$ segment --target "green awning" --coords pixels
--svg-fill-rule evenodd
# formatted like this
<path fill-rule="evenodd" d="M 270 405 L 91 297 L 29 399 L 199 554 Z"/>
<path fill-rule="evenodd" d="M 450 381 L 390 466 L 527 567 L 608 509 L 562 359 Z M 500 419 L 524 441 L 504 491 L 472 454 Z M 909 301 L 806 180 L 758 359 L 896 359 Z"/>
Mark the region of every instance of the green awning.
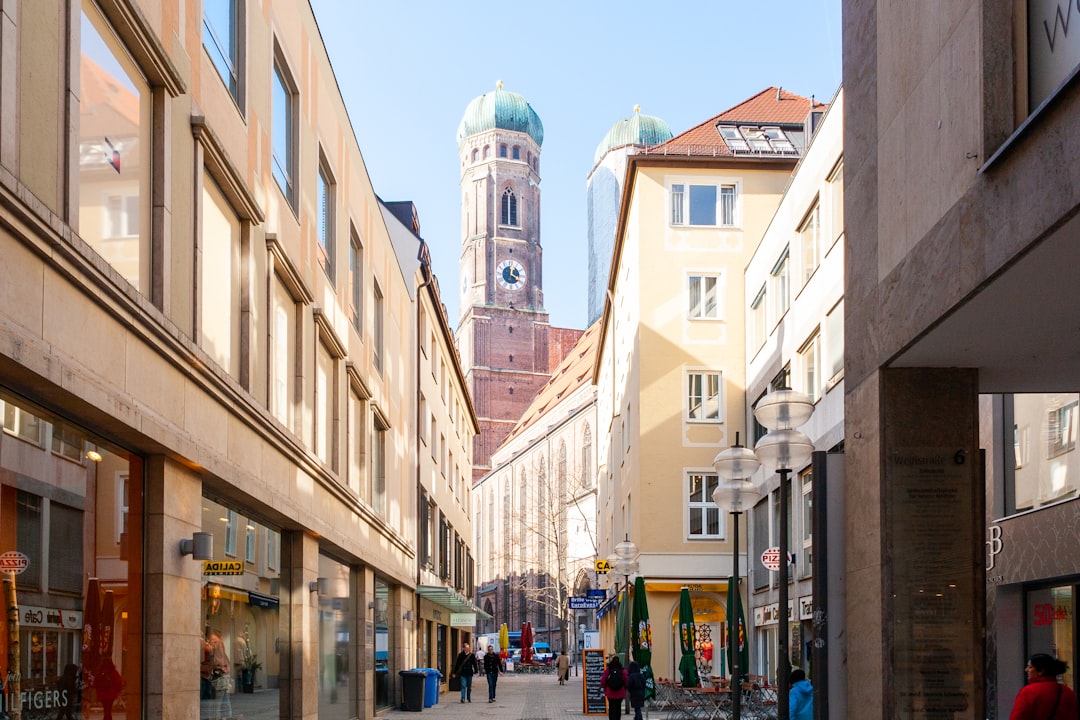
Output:
<path fill-rule="evenodd" d="M 421 585 L 416 588 L 417 595 L 446 608 L 455 613 L 475 613 L 480 619 L 494 619 L 491 615 L 485 612 L 457 591 L 447 587 Z"/>

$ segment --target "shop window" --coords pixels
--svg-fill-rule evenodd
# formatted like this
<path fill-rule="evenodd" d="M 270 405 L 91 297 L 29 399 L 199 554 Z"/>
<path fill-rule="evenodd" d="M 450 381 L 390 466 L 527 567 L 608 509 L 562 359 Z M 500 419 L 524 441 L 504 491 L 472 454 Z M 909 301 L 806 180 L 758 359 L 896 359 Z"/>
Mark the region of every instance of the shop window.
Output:
<path fill-rule="evenodd" d="M 393 663 L 389 648 L 395 647 L 396 640 L 393 636 L 393 625 L 390 614 L 390 586 L 385 580 L 375 577 L 375 603 L 374 618 L 375 640 L 372 663 L 375 669 L 375 705 L 377 709 L 390 707 L 394 702 L 392 677 L 396 677 L 396 667 Z M 439 642 L 439 651 L 440 663 L 445 656 L 445 641 L 440 633 Z M 445 626 L 440 626 L 440 631 L 444 630 Z"/>
<path fill-rule="evenodd" d="M 1075 680 L 1075 664 L 1077 660 L 1077 649 L 1074 639 L 1074 627 L 1076 608 L 1076 587 L 1069 585 L 1063 585 L 1029 590 L 1026 594 L 1025 602 L 1026 614 L 1026 655 L 1040 652 L 1051 653 L 1068 664 L 1068 669 L 1061 679 L 1068 687 L 1073 687 Z"/>
<path fill-rule="evenodd" d="M 355 655 L 357 644 L 353 642 L 355 605 L 351 591 L 351 574 L 349 566 L 321 554 L 318 560 L 318 577 L 327 579 L 328 594 L 318 594 L 318 641 L 319 674 L 318 717 L 343 720 L 364 716 L 360 707 L 351 707 L 357 697 L 356 686 L 358 659 Z"/>
<path fill-rule="evenodd" d="M 90 0 L 84 0 L 81 17 L 78 101 L 79 145 L 77 192 L 79 205 L 78 234 L 133 287 L 144 292 L 148 291 L 150 272 L 149 234 L 151 130 L 151 93 L 148 83 L 99 10 Z"/>
<path fill-rule="evenodd" d="M 227 507 L 203 496 L 202 529 L 214 535 L 214 561 L 203 564 L 199 625 L 202 630 L 201 652 L 191 654 L 191 663 L 199 662 L 200 676 L 200 719 L 207 720 L 215 718 L 268 715 L 280 714 L 280 679 L 287 659 L 285 638 L 289 637 L 289 619 L 280 610 L 282 582 L 277 570 L 280 566 L 280 533 L 237 509 Z M 230 528 L 243 524 L 247 538 L 265 537 L 265 557 L 253 562 L 236 562 L 234 567 L 221 561 L 229 559 L 227 550 Z M 245 554 L 249 559 L 253 549 L 245 548 Z"/>

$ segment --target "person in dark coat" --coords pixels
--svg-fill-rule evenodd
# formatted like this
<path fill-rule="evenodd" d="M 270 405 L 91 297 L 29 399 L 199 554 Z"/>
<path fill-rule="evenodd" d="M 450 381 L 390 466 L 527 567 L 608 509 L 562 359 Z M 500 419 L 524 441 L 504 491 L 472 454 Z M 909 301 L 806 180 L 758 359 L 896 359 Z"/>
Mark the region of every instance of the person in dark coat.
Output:
<path fill-rule="evenodd" d="M 483 667 L 487 680 L 489 691 L 489 703 L 494 703 L 496 699 L 496 689 L 498 677 L 502 669 L 502 665 L 501 660 L 491 644 L 489 645 L 483 659 Z"/>
<path fill-rule="evenodd" d="M 646 682 L 638 662 L 632 661 L 628 664 L 627 673 L 627 692 L 629 696 L 631 706 L 634 710 L 635 714 L 635 720 L 642 720 L 642 711 L 645 701 Z"/>
<path fill-rule="evenodd" d="M 478 671 L 476 658 L 472 651 L 469 643 L 464 643 L 461 651 L 458 655 L 453 666 L 451 677 L 456 677 L 460 678 L 461 684 L 461 703 L 471 702 L 471 695 L 472 681 L 473 677 Z"/>

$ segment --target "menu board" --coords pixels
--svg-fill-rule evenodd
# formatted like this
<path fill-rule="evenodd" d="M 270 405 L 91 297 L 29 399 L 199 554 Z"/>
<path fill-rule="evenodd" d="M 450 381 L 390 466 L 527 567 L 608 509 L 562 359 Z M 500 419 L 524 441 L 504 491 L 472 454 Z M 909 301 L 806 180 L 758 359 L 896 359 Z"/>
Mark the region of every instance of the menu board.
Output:
<path fill-rule="evenodd" d="M 601 682 L 606 665 L 606 653 L 604 649 L 584 649 L 582 653 L 582 666 L 584 670 L 583 695 L 583 713 L 587 715 L 607 715 L 607 703 Z"/>

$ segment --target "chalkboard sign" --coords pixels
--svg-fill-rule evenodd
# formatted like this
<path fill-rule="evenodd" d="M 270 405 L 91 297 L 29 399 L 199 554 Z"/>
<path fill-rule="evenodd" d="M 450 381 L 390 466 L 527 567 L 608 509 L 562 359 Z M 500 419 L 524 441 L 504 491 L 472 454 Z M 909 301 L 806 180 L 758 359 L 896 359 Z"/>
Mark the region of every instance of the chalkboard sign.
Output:
<path fill-rule="evenodd" d="M 607 703 L 601 682 L 606 665 L 606 654 L 604 649 L 584 649 L 582 653 L 582 665 L 584 669 L 583 696 L 583 713 L 587 715 L 607 715 Z"/>

